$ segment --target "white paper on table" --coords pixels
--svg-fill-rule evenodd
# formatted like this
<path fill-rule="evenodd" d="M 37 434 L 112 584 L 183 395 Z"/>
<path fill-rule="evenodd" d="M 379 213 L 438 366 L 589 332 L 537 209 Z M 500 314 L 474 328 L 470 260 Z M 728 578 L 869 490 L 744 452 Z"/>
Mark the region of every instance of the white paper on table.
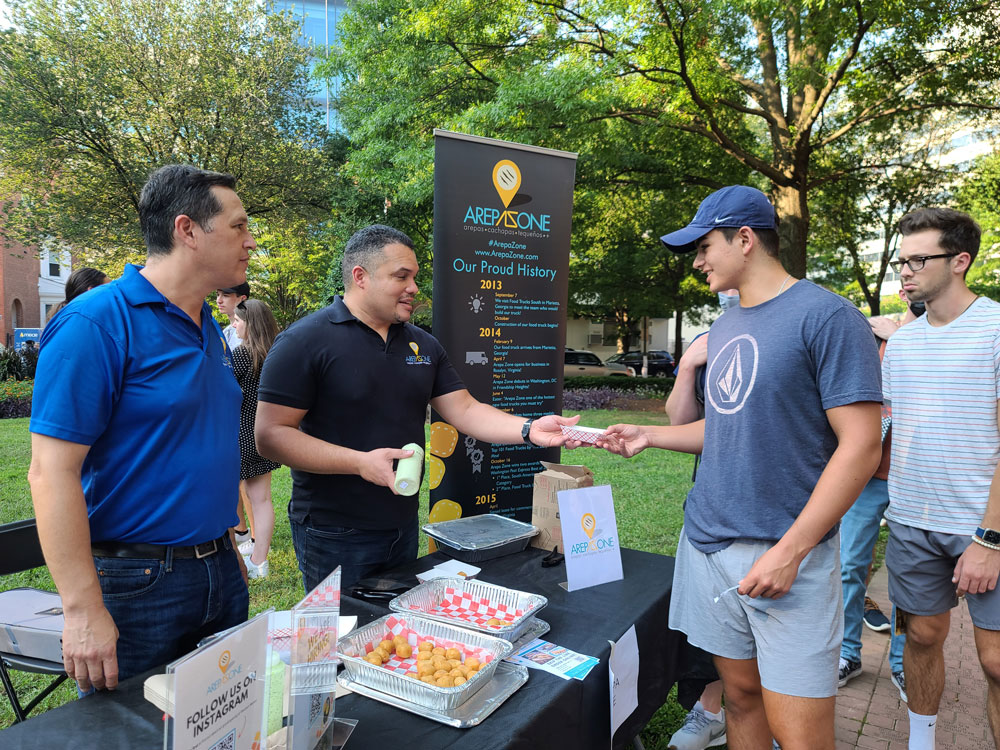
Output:
<path fill-rule="evenodd" d="M 610 485 L 562 490 L 557 492 L 568 582 L 567 590 L 571 592 L 596 585 L 623 579 L 618 531 L 611 489 Z"/>
<path fill-rule="evenodd" d="M 633 624 L 622 636 L 617 643 L 611 642 L 611 654 L 609 658 L 609 680 L 611 711 L 611 733 L 612 745 L 615 732 L 638 706 L 637 687 L 639 664 L 639 652 L 635 628 Z"/>

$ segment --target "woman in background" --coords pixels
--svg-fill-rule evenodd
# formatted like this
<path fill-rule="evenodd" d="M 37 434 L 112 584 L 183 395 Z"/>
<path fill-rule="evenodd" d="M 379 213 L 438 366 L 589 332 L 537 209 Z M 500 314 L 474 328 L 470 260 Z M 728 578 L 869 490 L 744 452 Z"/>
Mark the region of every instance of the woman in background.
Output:
<path fill-rule="evenodd" d="M 275 519 L 271 495 L 271 472 L 281 466 L 260 456 L 255 448 L 254 429 L 260 372 L 268 352 L 278 332 L 278 326 L 268 306 L 257 299 L 247 299 L 236 306 L 233 324 L 243 343 L 232 351 L 234 372 L 243 392 L 239 437 L 241 460 L 240 480 L 245 482 L 246 492 L 252 506 L 254 539 L 239 546 L 244 558 L 249 578 L 262 578 L 268 576 L 269 568 L 267 558 L 273 534 Z"/>
<path fill-rule="evenodd" d="M 49 321 L 58 312 L 76 297 L 93 288 L 110 282 L 112 280 L 103 272 L 95 268 L 84 267 L 72 272 L 67 281 L 65 288 L 65 299 L 56 306 L 49 316 Z"/>

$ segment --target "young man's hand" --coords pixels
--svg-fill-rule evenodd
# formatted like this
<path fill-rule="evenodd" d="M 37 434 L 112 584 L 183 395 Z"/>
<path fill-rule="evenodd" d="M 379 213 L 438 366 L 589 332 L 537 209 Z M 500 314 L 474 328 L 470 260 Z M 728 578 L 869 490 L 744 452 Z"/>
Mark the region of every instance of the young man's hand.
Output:
<path fill-rule="evenodd" d="M 629 458 L 639 453 L 650 445 L 648 438 L 636 425 L 617 424 L 608 427 L 605 433 L 598 438 L 597 447 L 606 449 L 610 452 Z"/>
<path fill-rule="evenodd" d="M 957 586 L 957 594 L 961 596 L 967 593 L 980 594 L 995 589 L 1000 571 L 1000 550 L 993 550 L 971 541 L 957 562 L 952 580 Z"/>

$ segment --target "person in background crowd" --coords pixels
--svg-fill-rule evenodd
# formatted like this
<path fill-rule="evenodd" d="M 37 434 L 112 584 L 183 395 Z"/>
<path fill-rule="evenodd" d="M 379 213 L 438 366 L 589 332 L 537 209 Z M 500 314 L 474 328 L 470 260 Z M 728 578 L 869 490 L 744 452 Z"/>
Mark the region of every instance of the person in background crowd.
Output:
<path fill-rule="evenodd" d="M 254 430 L 260 373 L 269 350 L 278 332 L 278 326 L 270 309 L 264 302 L 248 299 L 237 304 L 232 318 L 235 329 L 242 343 L 233 350 L 233 371 L 243 391 L 239 437 L 241 460 L 240 480 L 244 483 L 252 509 L 254 522 L 254 538 L 240 545 L 250 579 L 268 576 L 269 567 L 267 558 L 273 534 L 275 519 L 271 493 L 271 473 L 281 465 L 261 457 L 255 446 Z"/>
<path fill-rule="evenodd" d="M 244 282 L 233 287 L 217 290 L 216 304 L 221 314 L 226 317 L 228 324 L 223 330 L 223 335 L 231 351 L 235 350 L 242 342 L 233 323 L 235 309 L 238 304 L 249 298 L 251 291 L 248 283 Z M 252 518 L 252 505 L 250 511 L 245 507 L 244 500 L 246 493 L 245 486 L 241 481 L 240 488 L 240 495 L 237 507 L 238 524 L 234 529 L 237 543 L 243 545 L 251 542 L 251 530 L 246 519 Z"/>
<path fill-rule="evenodd" d="M 146 267 L 127 266 L 122 277 L 69 305 L 43 331 L 31 416 L 32 452 L 29 479 L 43 554 L 62 600 L 64 623 L 62 639 L 64 667 L 81 692 L 116 686 L 119 680 L 164 664 L 192 650 L 202 638 L 246 621 L 249 595 L 242 563 L 229 530 L 234 521 L 240 465 L 238 444 L 240 389 L 233 377 L 230 355 L 205 299 L 212 290 L 243 282 L 254 241 L 232 176 L 173 164 L 154 171 L 140 193 L 138 210 L 148 255 Z"/>
<path fill-rule="evenodd" d="M 260 454 L 291 467 L 294 482 L 289 510 L 293 543 L 307 592 L 339 565 L 345 590 L 364 577 L 417 558 L 417 496 L 401 497 L 394 488 L 394 462 L 413 454 L 401 447 L 410 443 L 423 446 L 428 403 L 443 417 L 446 436 L 463 432 L 480 441 L 556 447 L 566 442 L 560 426 L 576 424 L 578 419 L 553 415 L 524 419 L 475 400 L 464 386 L 440 343 L 430 334 L 409 323 L 418 289 L 415 279 L 419 270 L 411 239 L 401 232 L 380 224 L 356 231 L 345 247 L 342 263 L 345 293 L 332 304 L 294 323 L 277 337 L 261 374 L 255 436 Z"/>
<path fill-rule="evenodd" d="M 723 688 L 710 653 L 693 647 L 696 655 L 691 659 L 690 682 L 701 684 L 708 682 L 688 713 L 683 724 L 670 738 L 667 750 L 702 750 L 727 744 L 725 713 L 722 703 Z M 704 385 L 707 360 L 707 333 L 702 333 L 693 340 L 681 358 L 675 371 L 675 382 L 664 406 L 671 425 L 687 424 L 704 418 Z M 718 293 L 719 302 L 723 312 L 739 304 L 739 290 L 730 289 Z M 693 696 L 688 697 L 688 682 L 683 678 L 678 681 L 678 699 L 686 708 Z M 692 482 L 696 478 L 699 456 L 696 454 Z"/>
<path fill-rule="evenodd" d="M 874 550 L 883 516 L 889 501 L 887 485 L 891 444 L 891 430 L 883 439 L 881 463 L 857 500 L 843 517 L 841 525 L 841 577 L 843 590 L 845 627 L 838 672 L 838 685 L 842 687 L 850 680 L 861 674 L 861 632 L 862 624 L 877 632 L 891 630 L 892 624 L 873 599 L 867 596 L 866 589 L 871 576 Z M 914 320 L 923 313 L 923 303 L 914 303 L 908 306 L 902 319 L 897 321 L 881 316 L 870 318 L 869 323 L 879 343 L 880 357 L 884 354 L 886 343 L 901 326 Z M 890 678 L 897 689 L 903 702 L 907 701 L 902 655 L 905 636 L 894 632 L 890 636 L 891 641 L 889 654 Z M 888 406 L 883 406 L 883 418 L 888 417 Z M 899 294 L 903 301 L 908 302 L 902 289 Z"/>
<path fill-rule="evenodd" d="M 888 342 L 882 364 L 885 400 L 891 411 L 893 437 L 888 484 L 890 502 L 886 514 L 890 532 L 885 558 L 889 574 L 889 595 L 896 607 L 897 627 L 907 633 L 903 657 L 908 698 L 909 750 L 934 750 L 935 728 L 945 680 L 944 645 L 950 626 L 950 612 L 964 595 L 974 627 L 977 653 L 987 681 L 987 711 L 994 747 L 1000 746 L 1000 592 L 996 588 L 1000 566 L 1000 434 L 997 403 L 1000 398 L 1000 303 L 975 295 L 964 279 L 979 251 L 982 230 L 969 215 L 947 208 L 924 208 L 906 215 L 898 225 L 902 237 L 897 261 L 892 262 L 910 302 L 925 302 L 926 314 L 898 330 Z"/>
<path fill-rule="evenodd" d="M 49 320 L 71 301 L 85 292 L 98 286 L 110 283 L 111 279 L 103 272 L 97 269 L 87 267 L 83 267 L 71 273 L 65 287 L 65 299 L 57 305 L 55 309 L 50 313 Z"/>
<path fill-rule="evenodd" d="M 678 426 L 612 425 L 597 445 L 629 458 L 648 447 L 702 454 L 702 463 L 684 507 L 685 523 L 678 545 L 669 626 L 686 633 L 690 643 L 712 653 L 724 686 L 728 743 L 733 747 L 760 749 L 777 740 L 785 750 L 833 750 L 837 660 L 843 629 L 839 566 L 838 523 L 876 468 L 880 443 L 880 386 L 877 348 L 866 320 L 850 302 L 809 282 L 792 278 L 779 263 L 776 211 L 760 190 L 736 185 L 715 192 L 702 202 L 691 224 L 661 239 L 676 252 L 696 252 L 694 267 L 703 272 L 712 292 L 737 288 L 741 303 L 716 319 L 709 334 L 705 386 L 706 420 Z"/>

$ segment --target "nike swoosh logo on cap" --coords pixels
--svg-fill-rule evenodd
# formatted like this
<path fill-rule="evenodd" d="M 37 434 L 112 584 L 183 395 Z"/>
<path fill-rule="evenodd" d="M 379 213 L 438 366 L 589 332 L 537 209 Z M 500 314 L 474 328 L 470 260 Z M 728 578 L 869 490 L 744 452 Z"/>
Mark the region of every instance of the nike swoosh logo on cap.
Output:
<path fill-rule="evenodd" d="M 730 215 L 723 217 L 714 219 L 714 223 L 718 224 L 731 218 L 731 215 Z"/>

